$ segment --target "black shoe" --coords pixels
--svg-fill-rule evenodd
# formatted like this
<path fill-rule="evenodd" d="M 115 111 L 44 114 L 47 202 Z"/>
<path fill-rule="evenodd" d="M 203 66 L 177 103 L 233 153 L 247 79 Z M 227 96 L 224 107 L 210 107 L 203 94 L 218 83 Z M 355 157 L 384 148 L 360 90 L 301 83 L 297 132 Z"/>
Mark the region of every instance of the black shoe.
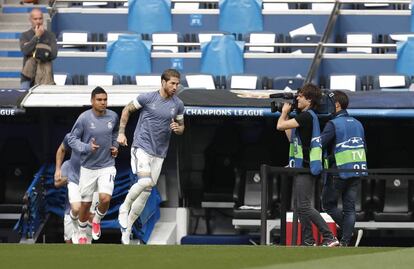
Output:
<path fill-rule="evenodd" d="M 316 246 L 316 243 L 313 241 L 309 241 L 311 242 L 304 241 L 303 244 L 303 246 L 311 247 L 312 246 Z"/>
<path fill-rule="evenodd" d="M 342 247 L 348 247 L 349 246 L 348 242 L 340 241 L 339 246 Z"/>

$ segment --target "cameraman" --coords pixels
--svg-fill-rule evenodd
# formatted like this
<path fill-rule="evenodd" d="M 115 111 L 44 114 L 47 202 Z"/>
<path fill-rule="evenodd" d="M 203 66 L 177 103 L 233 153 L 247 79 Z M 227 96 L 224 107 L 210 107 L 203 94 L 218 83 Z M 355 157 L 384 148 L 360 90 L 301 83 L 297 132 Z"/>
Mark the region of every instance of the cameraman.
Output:
<path fill-rule="evenodd" d="M 289 167 L 302 168 L 310 168 L 310 173 L 304 174 L 297 174 L 294 179 L 295 199 L 297 213 L 302 227 L 304 245 L 309 246 L 315 246 L 316 244 L 312 234 L 312 223 L 316 225 L 323 237 L 323 246 L 333 247 L 339 245 L 337 238 L 333 235 L 325 221 L 317 210 L 312 206 L 311 202 L 313 195 L 313 187 L 322 169 L 322 150 L 320 142 L 320 129 L 318 119 L 313 109 L 316 109 L 322 96 L 321 90 L 316 86 L 312 84 L 306 84 L 298 91 L 297 102 L 297 115 L 293 118 L 289 120 L 289 114 L 292 109 L 292 104 L 284 103 L 281 114 L 277 123 L 277 129 L 285 132 L 290 143 Z"/>
<path fill-rule="evenodd" d="M 362 124 L 354 118 L 349 116 L 346 110 L 349 102 L 346 94 L 341 91 L 333 91 L 335 103 L 335 111 L 334 118 L 327 123 L 321 135 L 321 141 L 323 148 L 328 154 L 328 162 L 329 168 L 350 169 L 367 169 L 366 158 L 364 132 Z M 322 196 L 323 208 L 342 229 L 342 236 L 340 242 L 340 246 L 348 246 L 350 242 L 354 228 L 356 216 L 355 209 L 355 203 L 360 174 L 357 172 L 340 172 L 339 175 L 328 175 L 324 187 Z M 343 210 L 337 208 L 338 196 L 342 196 Z"/>

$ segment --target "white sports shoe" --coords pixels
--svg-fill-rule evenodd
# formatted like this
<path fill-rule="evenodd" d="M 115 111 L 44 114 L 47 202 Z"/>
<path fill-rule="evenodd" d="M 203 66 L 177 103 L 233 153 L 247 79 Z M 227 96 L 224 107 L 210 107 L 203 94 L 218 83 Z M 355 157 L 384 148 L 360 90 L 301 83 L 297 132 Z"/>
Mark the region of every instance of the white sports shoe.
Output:
<path fill-rule="evenodd" d="M 131 232 L 126 229 L 121 228 L 121 232 L 122 234 L 121 239 L 121 243 L 124 245 L 129 245 L 130 243 L 130 238 Z"/>
<path fill-rule="evenodd" d="M 124 204 L 122 204 L 119 209 L 118 221 L 121 228 L 122 229 L 126 229 L 128 224 L 128 210 L 124 208 Z"/>
<path fill-rule="evenodd" d="M 79 242 L 79 234 L 78 230 L 75 230 L 72 235 L 72 238 L 71 239 L 73 244 L 78 244 Z"/>

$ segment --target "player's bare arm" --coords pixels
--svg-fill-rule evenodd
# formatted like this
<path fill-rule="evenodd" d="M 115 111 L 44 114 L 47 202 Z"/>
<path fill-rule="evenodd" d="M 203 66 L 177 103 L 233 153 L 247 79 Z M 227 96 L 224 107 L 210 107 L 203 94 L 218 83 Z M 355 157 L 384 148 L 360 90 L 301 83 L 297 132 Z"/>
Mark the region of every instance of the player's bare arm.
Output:
<path fill-rule="evenodd" d="M 184 131 L 185 127 L 184 124 L 184 120 L 182 119 L 179 120 L 175 119 L 177 120 L 172 120 L 170 127 L 173 132 L 178 135 L 182 135 Z"/>
<path fill-rule="evenodd" d="M 132 101 L 126 105 L 122 111 L 119 128 L 119 131 L 117 141 L 120 145 L 125 146 L 127 146 L 127 139 L 125 133 L 125 129 L 129 119 L 130 115 L 136 111 L 137 111 L 137 109 L 133 103 Z"/>
<path fill-rule="evenodd" d="M 61 168 L 66 152 L 63 142 L 59 147 L 56 153 L 56 159 L 54 179 L 54 183 L 56 188 L 62 187 L 63 186 L 67 183 L 67 179 L 61 177 Z"/>

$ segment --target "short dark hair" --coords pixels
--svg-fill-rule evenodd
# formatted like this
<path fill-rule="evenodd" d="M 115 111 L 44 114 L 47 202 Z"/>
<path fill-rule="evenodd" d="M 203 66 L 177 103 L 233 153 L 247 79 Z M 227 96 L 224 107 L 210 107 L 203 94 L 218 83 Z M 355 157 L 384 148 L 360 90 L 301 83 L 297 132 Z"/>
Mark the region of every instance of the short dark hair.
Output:
<path fill-rule="evenodd" d="M 98 87 L 94 88 L 91 94 L 91 99 L 92 99 L 98 94 L 105 94 L 107 95 L 106 91 L 101 87 L 100 86 L 96 86 Z"/>
<path fill-rule="evenodd" d="M 164 71 L 161 76 L 161 80 L 169 81 L 172 78 L 170 77 L 175 77 L 179 79 L 180 79 L 180 73 L 175 69 L 168 69 Z"/>
<path fill-rule="evenodd" d="M 347 109 L 349 103 L 349 99 L 345 92 L 339 90 L 335 90 L 333 91 L 334 95 L 334 100 L 339 103 L 342 109 Z"/>
<path fill-rule="evenodd" d="M 317 86 L 311 83 L 307 83 L 299 89 L 298 94 L 302 94 L 305 98 L 306 99 L 311 101 L 311 108 L 316 109 L 320 103 L 322 95 L 322 93 L 321 89 Z"/>

